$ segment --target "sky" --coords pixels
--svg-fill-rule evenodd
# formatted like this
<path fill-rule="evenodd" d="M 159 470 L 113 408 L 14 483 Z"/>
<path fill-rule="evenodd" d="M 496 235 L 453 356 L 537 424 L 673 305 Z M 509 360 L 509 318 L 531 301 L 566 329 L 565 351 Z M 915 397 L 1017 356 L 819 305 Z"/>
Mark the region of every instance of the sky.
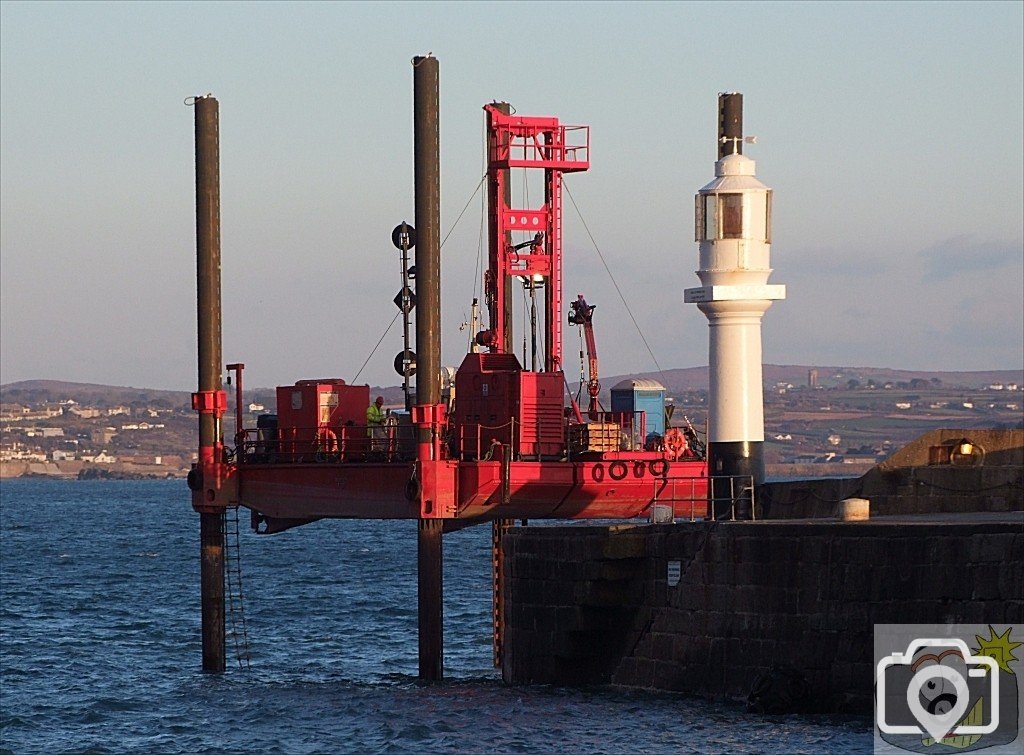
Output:
<path fill-rule="evenodd" d="M 787 299 L 773 304 L 762 322 L 765 363 L 945 370 L 1024 368 L 1024 3 L 510 3 L 52 3 L 0 2 L 0 383 L 44 379 L 184 390 L 196 388 L 194 113 L 185 98 L 212 92 L 220 102 L 224 362 L 245 362 L 247 386 L 269 387 L 320 376 L 395 386 L 394 357 L 402 348 L 400 320 L 381 338 L 395 314 L 402 267 L 389 235 L 397 222 L 414 219 L 411 57 L 431 52 L 440 62 L 442 239 L 443 364 L 458 365 L 464 353 L 482 234 L 483 104 L 508 100 L 520 114 L 549 115 L 591 128 L 591 169 L 566 179 L 580 216 L 567 198 L 564 236 L 566 300 L 581 292 L 597 307 L 594 320 L 603 375 L 707 365 L 707 320 L 683 300 L 683 289 L 698 285 L 692 195 L 713 178 L 718 92 L 743 91 L 745 131 L 759 138 L 745 153 L 757 161 L 758 178 L 774 189 L 771 283 L 787 285 Z M 566 328 L 566 372 L 578 378 L 578 336 Z"/>

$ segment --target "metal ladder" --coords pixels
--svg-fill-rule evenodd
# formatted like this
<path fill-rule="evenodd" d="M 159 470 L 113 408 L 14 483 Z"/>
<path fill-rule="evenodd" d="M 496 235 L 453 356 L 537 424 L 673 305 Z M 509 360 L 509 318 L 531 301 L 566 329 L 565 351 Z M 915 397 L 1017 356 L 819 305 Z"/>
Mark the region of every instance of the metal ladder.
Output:
<path fill-rule="evenodd" d="M 231 515 L 225 510 L 224 517 L 225 547 L 225 572 L 228 614 L 232 639 L 239 668 L 247 670 L 250 668 L 250 651 L 244 607 L 244 595 L 242 587 L 239 516 L 239 506 L 231 508 Z"/>

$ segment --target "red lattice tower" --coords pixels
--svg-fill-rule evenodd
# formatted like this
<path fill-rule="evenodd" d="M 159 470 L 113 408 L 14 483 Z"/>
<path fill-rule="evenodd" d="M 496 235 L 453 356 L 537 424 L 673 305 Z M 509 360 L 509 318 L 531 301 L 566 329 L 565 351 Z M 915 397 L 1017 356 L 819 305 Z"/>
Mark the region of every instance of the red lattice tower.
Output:
<path fill-rule="evenodd" d="M 534 279 L 542 275 L 545 282 L 545 372 L 562 369 L 562 173 L 586 171 L 589 167 L 589 126 L 565 126 L 556 118 L 504 114 L 500 105 L 485 105 L 488 121 L 488 177 L 491 208 L 489 266 L 485 287 L 491 330 L 482 335 L 484 343 L 494 352 L 511 353 L 511 277 Z M 539 208 L 513 208 L 505 198 L 509 196 L 509 171 L 514 168 L 544 170 L 544 202 Z"/>

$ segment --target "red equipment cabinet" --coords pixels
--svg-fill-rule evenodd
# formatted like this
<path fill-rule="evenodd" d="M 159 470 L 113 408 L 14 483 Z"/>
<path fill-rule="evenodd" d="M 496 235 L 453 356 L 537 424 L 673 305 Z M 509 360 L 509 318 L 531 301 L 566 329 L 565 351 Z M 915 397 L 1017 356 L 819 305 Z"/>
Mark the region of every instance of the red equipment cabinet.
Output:
<path fill-rule="evenodd" d="M 565 454 L 565 426 L 562 397 L 564 378 L 561 372 L 524 372 L 514 354 L 494 353 L 469 353 L 465 358 L 456 375 L 456 394 L 452 423 L 456 430 L 454 455 L 465 460 L 479 459 L 489 455 L 494 442 L 512 446 L 514 458 L 559 458 Z"/>
<path fill-rule="evenodd" d="M 351 448 L 351 441 L 366 442 L 366 411 L 370 402 L 370 390 L 368 385 L 347 385 L 343 379 L 329 378 L 297 381 L 293 386 L 277 386 L 277 409 L 279 434 L 286 459 L 303 460 L 306 454 L 316 451 L 334 452 L 347 445 Z"/>
<path fill-rule="evenodd" d="M 524 371 L 519 374 L 518 427 L 522 429 L 517 439 L 519 456 L 542 459 L 560 458 L 565 455 L 565 433 L 566 429 L 563 396 L 564 377 L 562 372 L 535 372 Z"/>

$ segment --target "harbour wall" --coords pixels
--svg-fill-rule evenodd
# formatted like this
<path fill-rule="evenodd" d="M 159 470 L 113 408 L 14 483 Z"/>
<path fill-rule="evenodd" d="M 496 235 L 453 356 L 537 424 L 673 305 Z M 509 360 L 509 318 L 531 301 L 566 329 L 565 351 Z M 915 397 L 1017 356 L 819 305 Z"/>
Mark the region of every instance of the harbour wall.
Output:
<path fill-rule="evenodd" d="M 872 516 L 972 512 L 1008 512 L 1024 510 L 1024 430 L 941 429 L 928 432 L 895 453 L 883 462 L 856 477 L 807 479 L 764 484 L 758 491 L 759 510 L 765 519 L 795 519 L 831 517 L 838 501 L 850 496 L 870 499 Z M 958 438 L 967 438 L 984 451 L 974 465 L 933 464 L 932 450 Z"/>
<path fill-rule="evenodd" d="M 784 711 L 871 712 L 873 683 L 873 625 L 879 623 L 1024 623 L 1024 529 L 1020 522 L 915 522 L 909 520 L 864 522 L 814 521 L 702 522 L 667 525 L 570 526 L 513 528 L 505 537 L 506 623 L 502 677 L 512 684 L 546 683 L 562 685 L 612 684 L 714 697 L 748 699 L 758 684 L 765 710 L 781 700 Z"/>

